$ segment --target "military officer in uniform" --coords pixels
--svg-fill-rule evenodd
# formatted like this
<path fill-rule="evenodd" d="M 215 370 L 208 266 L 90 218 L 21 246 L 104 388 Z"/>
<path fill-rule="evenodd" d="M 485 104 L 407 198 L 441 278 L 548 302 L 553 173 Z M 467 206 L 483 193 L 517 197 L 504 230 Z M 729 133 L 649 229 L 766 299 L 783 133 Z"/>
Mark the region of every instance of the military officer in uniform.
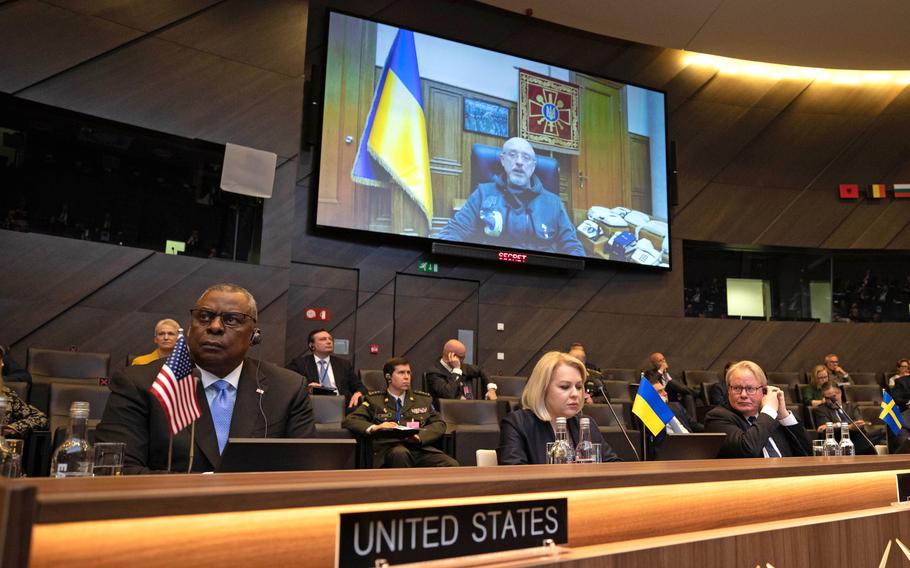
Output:
<path fill-rule="evenodd" d="M 411 376 L 410 364 L 405 358 L 397 357 L 388 360 L 382 369 L 388 385 L 386 391 L 371 391 L 359 407 L 345 418 L 343 426 L 358 436 L 372 439 L 373 455 L 373 467 L 430 467 L 459 466 L 458 462 L 432 445 L 446 433 L 446 424 L 432 408 L 432 397 L 427 393 L 410 390 Z M 418 423 L 419 433 L 402 439 L 383 432 L 406 426 L 414 422 Z"/>

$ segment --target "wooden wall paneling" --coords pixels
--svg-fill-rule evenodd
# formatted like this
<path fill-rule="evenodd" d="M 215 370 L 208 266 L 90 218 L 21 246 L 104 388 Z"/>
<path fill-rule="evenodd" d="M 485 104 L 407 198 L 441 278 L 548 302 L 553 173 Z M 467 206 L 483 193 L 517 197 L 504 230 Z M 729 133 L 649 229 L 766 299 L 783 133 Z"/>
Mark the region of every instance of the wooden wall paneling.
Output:
<path fill-rule="evenodd" d="M 295 180 L 298 164 L 297 160 L 289 160 L 277 166 L 272 198 L 264 200 L 260 254 L 259 263 L 266 265 L 287 267 L 291 260 L 293 228 L 295 221 L 295 209 L 296 189 Z"/>
<path fill-rule="evenodd" d="M 647 67 L 664 55 L 665 48 L 628 42 L 616 54 L 604 64 L 599 67 L 603 69 L 602 76 L 619 78 L 624 77 L 633 77 L 643 69 Z M 653 85 L 653 87 L 665 90 L 663 85 Z"/>
<path fill-rule="evenodd" d="M 692 97 L 690 101 L 706 102 L 724 105 L 729 105 L 745 107 L 755 107 L 769 95 L 781 81 L 771 78 L 751 77 L 740 75 L 734 75 L 719 73 Z M 793 93 L 794 98 L 798 93 Z"/>
<path fill-rule="evenodd" d="M 905 163 L 910 152 L 910 142 L 904 134 L 910 130 L 910 115 L 902 114 L 879 114 L 862 134 L 857 136 L 838 158 L 827 167 L 811 184 L 811 188 L 837 195 L 838 184 L 851 182 L 865 184 L 890 180 L 893 173 Z"/>
<path fill-rule="evenodd" d="M 156 2 L 143 2 L 139 0 L 94 0 L 88 3 L 78 0 L 45 0 L 46 3 L 55 5 L 74 12 L 96 17 L 100 19 L 118 23 L 124 26 L 147 32 L 155 30 L 178 20 L 192 15 L 196 12 L 218 3 L 218 0 L 163 0 Z"/>
<path fill-rule="evenodd" d="M 308 350 L 306 339 L 310 331 L 323 327 L 330 330 L 336 338 L 354 339 L 354 316 L 359 301 L 356 294 L 358 273 L 354 270 L 309 265 L 293 264 L 290 271 L 291 277 L 287 303 L 287 327 L 286 346 L 287 360 Z M 310 307 L 328 309 L 330 314 L 330 321 L 306 320 L 305 309 Z M 351 344 L 352 353 L 355 345 Z"/>
<path fill-rule="evenodd" d="M 830 114 L 853 116 L 875 117 L 885 110 L 900 92 L 907 87 L 900 85 L 896 85 L 890 82 L 876 84 L 867 82 L 859 85 L 844 84 L 815 81 L 808 86 L 793 103 L 789 110 L 795 113 Z"/>
<path fill-rule="evenodd" d="M 187 276 L 201 270 L 208 261 L 201 258 L 178 255 L 167 255 L 163 253 L 152 253 L 149 257 L 129 271 L 118 277 L 116 281 L 107 281 L 105 285 L 83 300 L 80 305 L 91 308 L 112 309 L 123 311 L 136 311 L 173 313 L 169 309 L 181 306 L 180 313 L 185 315 L 204 288 L 197 290 L 190 290 L 180 285 Z M 179 318 L 176 314 L 169 316 L 182 322 L 185 318 Z"/>
<path fill-rule="evenodd" d="M 256 326 L 260 328 L 262 333 L 262 341 L 260 345 L 251 347 L 246 356 L 272 362 L 280 366 L 290 359 L 290 354 L 286 350 L 286 338 L 289 334 L 287 313 L 288 299 L 288 293 L 285 292 L 267 304 L 262 304 Z"/>
<path fill-rule="evenodd" d="M 865 130 L 871 122 L 870 117 L 796 113 L 788 111 L 784 112 L 747 147 L 714 181 L 722 183 L 744 183 L 764 187 L 783 187 L 804 188 L 829 164 L 839 155 L 848 144 Z"/>
<path fill-rule="evenodd" d="M 0 48 L 4 61 L 0 76 L 0 91 L 15 93 L 33 84 L 111 50 L 140 36 L 140 31 L 104 19 L 80 14 L 35 0 L 8 3 L 0 9 Z"/>
<path fill-rule="evenodd" d="M 230 0 L 220 3 L 192 18 L 162 32 L 159 37 L 209 53 L 292 77 L 303 77 L 307 26 L 308 3 L 297 0 L 269 0 L 257 2 L 247 2 L 243 0 Z"/>
<path fill-rule="evenodd" d="M 631 267 L 618 270 L 615 276 L 609 280 L 584 309 L 603 312 L 649 315 L 664 315 L 680 317 L 683 312 L 683 298 L 681 261 L 682 257 L 681 242 L 674 237 L 671 241 L 671 255 L 678 268 L 670 272 L 646 271 Z"/>
<path fill-rule="evenodd" d="M 743 323 L 742 331 L 719 353 L 710 368 L 722 370 L 727 361 L 746 359 L 756 361 L 764 370 L 803 371 L 809 368 L 799 364 L 794 366 L 786 363 L 793 352 L 818 324 L 810 322 L 765 322 L 749 321 Z"/>
<path fill-rule="evenodd" d="M 814 247 L 820 247 L 831 239 L 836 239 L 845 244 L 845 249 L 853 239 L 853 231 L 846 229 L 845 223 L 849 223 L 851 218 L 859 213 L 860 204 L 840 201 L 837 185 L 833 185 L 827 192 L 807 190 L 799 192 L 792 192 L 792 200 L 784 207 L 776 211 L 776 216 L 767 223 L 762 233 L 755 237 L 756 241 L 768 245 Z"/>
<path fill-rule="evenodd" d="M 399 354 L 392 352 L 393 336 L 393 287 L 391 282 L 381 290 L 370 295 L 369 299 L 360 303 L 357 314 L 357 326 L 356 330 L 357 342 L 354 352 L 357 368 L 362 369 L 381 369 L 384 362 L 389 358 Z M 375 354 L 370 353 L 370 347 L 373 343 L 379 346 L 379 353 Z"/>
<path fill-rule="evenodd" d="M 432 190 L 433 217 L 448 218 L 452 216 L 453 199 L 461 197 L 462 178 L 469 175 L 470 167 L 469 163 L 470 155 L 463 153 L 462 133 L 463 117 L 463 98 L 461 94 L 445 87 L 424 81 L 424 96 L 426 111 L 428 115 L 427 126 Z"/>
<path fill-rule="evenodd" d="M 21 92 L 25 98 L 90 114 L 192 138 L 203 137 L 215 142 L 231 141 L 275 152 L 286 157 L 297 154 L 299 125 L 301 97 L 294 94 L 302 87 L 302 80 L 289 78 L 244 64 L 234 62 L 153 37 L 141 41 Z M 282 138 L 270 133 L 274 129 Z"/>
<path fill-rule="evenodd" d="M 370 253 L 357 262 L 355 266 L 361 270 L 360 290 L 364 292 L 374 292 L 387 287 L 393 282 L 396 272 L 403 270 L 422 257 L 423 252 L 408 249 L 398 248 L 388 245 L 374 247 Z M 382 237 L 378 237 L 381 243 Z"/>
<path fill-rule="evenodd" d="M 866 228 L 851 245 L 851 248 L 876 249 L 882 249 L 889 248 L 892 242 L 908 232 L 910 225 L 910 202 L 898 200 L 892 201 L 889 196 L 880 203 L 868 203 L 868 208 L 877 210 L 878 215 L 874 220 L 867 224 Z"/>
<path fill-rule="evenodd" d="M 822 244 L 827 247 L 840 248 L 865 248 L 860 242 L 870 229 L 875 231 L 875 225 L 880 219 L 886 209 L 890 207 L 890 196 L 880 200 L 866 200 L 862 194 L 866 191 L 861 189 L 861 199 L 854 203 L 840 201 L 836 193 L 837 189 L 835 185 L 824 201 L 835 201 L 829 207 L 836 208 L 838 216 L 843 216 L 843 220 Z M 886 232 L 890 235 L 889 242 L 901 232 L 897 226 L 881 227 L 877 229 Z M 902 220 L 895 206 L 896 217 L 903 223 L 907 222 L 905 216 Z M 899 208 L 906 210 L 906 206 Z"/>
<path fill-rule="evenodd" d="M 716 72 L 706 66 L 689 66 L 683 69 L 666 84 L 661 87 L 667 93 L 667 106 L 668 112 L 672 115 L 676 108 L 687 100 L 694 94 L 715 78 Z"/>
<path fill-rule="evenodd" d="M 685 62 L 685 52 L 674 49 L 663 49 L 655 58 L 628 78 L 627 82 L 632 82 L 652 88 L 661 89 L 681 72 L 686 67 Z"/>
<path fill-rule="evenodd" d="M 523 374 L 530 371 L 536 363 L 542 349 L 552 338 L 575 314 L 575 310 L 565 310 L 542 307 L 530 308 L 519 306 L 513 306 L 482 304 L 480 331 L 481 342 L 477 362 L 490 374 Z M 501 332 L 496 331 L 496 322 L 505 324 L 505 330 Z M 497 352 L 503 352 L 506 358 L 501 361 L 497 359 Z"/>
<path fill-rule="evenodd" d="M 865 371 L 876 372 L 893 369 L 898 358 L 907 357 L 906 324 L 896 323 L 836 323 L 836 324 L 815 324 L 802 340 L 796 344 L 779 366 L 780 370 L 792 370 L 801 371 L 810 370 L 813 365 L 823 362 L 823 357 L 830 352 L 838 354 L 842 366 L 849 371 Z"/>
<path fill-rule="evenodd" d="M 567 284 L 574 280 L 574 275 L 570 274 L 534 272 L 520 266 L 509 272 L 498 272 L 484 282 L 481 292 L 481 301 L 485 304 L 495 304 L 531 307 L 562 307 L 575 310 L 597 290 L 596 284 L 587 281 L 583 287 L 575 288 Z"/>
<path fill-rule="evenodd" d="M 741 107 L 691 100 L 669 118 L 676 131 L 675 136 L 677 140 L 678 194 L 679 203 L 676 214 L 685 208 L 693 197 L 734 159 L 777 115 L 776 110 L 756 108 L 746 109 Z"/>

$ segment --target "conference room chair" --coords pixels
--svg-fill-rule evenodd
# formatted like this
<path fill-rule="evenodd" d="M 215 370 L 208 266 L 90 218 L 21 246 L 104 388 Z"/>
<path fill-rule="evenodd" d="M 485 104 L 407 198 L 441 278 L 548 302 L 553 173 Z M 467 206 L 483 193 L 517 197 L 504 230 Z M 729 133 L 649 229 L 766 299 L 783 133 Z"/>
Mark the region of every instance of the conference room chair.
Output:
<path fill-rule="evenodd" d="M 109 388 L 93 385 L 78 385 L 59 383 L 50 384 L 50 406 L 48 415 L 50 432 L 55 432 L 58 427 L 67 427 L 70 422 L 70 406 L 75 401 L 84 401 L 89 403 L 89 417 L 87 423 L 89 427 L 94 427 L 101 419 L 110 392 Z"/>
<path fill-rule="evenodd" d="M 382 370 L 366 369 L 359 369 L 359 375 L 361 382 L 366 388 L 369 391 L 382 391 L 386 390 L 387 384 Z"/>
<path fill-rule="evenodd" d="M 802 399 L 801 385 L 782 383 L 769 383 L 769 386 L 773 386 L 783 390 L 788 403 L 800 403 L 804 402 Z"/>
<path fill-rule="evenodd" d="M 638 384 L 641 378 L 641 371 L 636 369 L 614 368 L 606 368 L 602 370 L 604 380 L 621 381 Z"/>
<path fill-rule="evenodd" d="M 781 384 L 800 385 L 806 383 L 804 374 L 796 371 L 770 371 L 765 374 L 769 384 Z"/>
<path fill-rule="evenodd" d="M 345 415 L 345 398 L 342 396 L 321 395 L 323 396 L 311 396 L 316 433 L 316 438 L 353 438 L 352 433 L 341 425 Z"/>
<path fill-rule="evenodd" d="M 850 372 L 850 378 L 854 384 L 861 385 L 874 385 L 881 389 L 884 383 L 880 379 L 880 375 L 874 372 Z"/>
<path fill-rule="evenodd" d="M 686 384 L 691 388 L 705 393 L 705 400 L 708 401 L 707 391 L 703 389 L 702 385 L 706 383 L 720 383 L 723 379 L 720 371 L 708 370 L 685 370 L 683 373 L 683 377 Z"/>
<path fill-rule="evenodd" d="M 489 377 L 489 380 L 497 385 L 497 399 L 509 405 L 509 410 L 516 410 L 521 408 L 520 399 L 528 378 L 523 376 L 511 376 L 495 375 Z"/>
<path fill-rule="evenodd" d="M 593 404 L 585 404 L 582 410 L 583 415 L 589 416 L 593 419 L 600 429 L 618 425 L 616 420 L 608 404 L 595 403 Z M 613 408 L 620 423 L 624 426 L 630 425 L 630 421 L 626 416 L 626 407 L 631 408 L 625 404 L 614 404 Z"/>
<path fill-rule="evenodd" d="M 643 456 L 642 449 L 642 437 L 641 430 L 635 429 L 627 429 L 629 440 L 627 440 L 618 426 L 599 427 L 599 429 L 606 443 L 610 446 L 620 459 L 627 462 L 633 462 L 638 461 L 629 444 L 630 440 L 639 456 Z"/>
<path fill-rule="evenodd" d="M 602 382 L 605 391 L 611 402 L 618 403 L 632 402 L 632 396 L 630 392 L 630 383 L 623 381 L 612 381 L 608 380 Z"/>
<path fill-rule="evenodd" d="M 861 404 L 870 404 L 879 405 L 882 401 L 882 387 L 878 385 L 855 384 L 853 385 L 843 385 L 843 389 L 846 401 Z"/>
<path fill-rule="evenodd" d="M 49 414 L 50 394 L 49 385 L 53 383 L 98 386 L 99 380 L 110 376 L 110 353 L 75 352 L 32 347 L 27 350 L 26 368 L 32 377 L 32 385 L 29 403 L 44 412 Z"/>
<path fill-rule="evenodd" d="M 446 451 L 463 466 L 476 466 L 476 451 L 480 449 L 494 448 L 498 446 L 500 429 L 499 424 L 504 415 L 503 406 L 496 401 L 478 400 L 439 399 L 440 417 L 447 423 L 446 439 Z"/>
<path fill-rule="evenodd" d="M 21 381 L 4 381 L 4 384 L 16 393 L 19 398 L 24 402 L 28 402 L 29 398 L 31 384 Z"/>

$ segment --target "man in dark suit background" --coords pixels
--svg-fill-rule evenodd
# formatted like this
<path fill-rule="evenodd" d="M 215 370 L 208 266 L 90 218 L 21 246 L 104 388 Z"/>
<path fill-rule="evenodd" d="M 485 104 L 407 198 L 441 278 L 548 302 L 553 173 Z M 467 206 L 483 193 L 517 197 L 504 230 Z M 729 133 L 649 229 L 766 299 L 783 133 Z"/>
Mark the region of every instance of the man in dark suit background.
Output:
<path fill-rule="evenodd" d="M 682 383 L 681 379 L 675 378 L 670 375 L 668 363 L 664 355 L 659 352 L 655 352 L 649 355 L 649 362 L 652 368 L 644 372 L 646 378 L 653 384 L 659 381 L 665 388 L 670 401 L 681 403 L 691 415 L 695 415 L 695 400 L 702 397 L 701 393 L 689 387 Z"/>
<path fill-rule="evenodd" d="M 817 431 L 821 433 L 825 432 L 827 422 L 835 423 L 836 435 L 840 436 L 840 425 L 846 423 L 850 425 L 851 439 L 854 443 L 857 454 L 876 455 L 875 447 L 856 430 L 861 429 L 870 439 L 872 443 L 883 443 L 885 437 L 884 426 L 872 426 L 867 424 L 858 405 L 842 402 L 841 389 L 833 382 L 829 381 L 822 389 L 824 403 L 812 409 L 813 417 L 817 426 Z"/>
<path fill-rule="evenodd" d="M 495 400 L 497 386 L 489 381 L 485 372 L 480 367 L 465 364 L 466 348 L 462 342 L 456 339 L 450 339 L 444 345 L 441 358 L 434 367 L 426 373 L 426 388 L 433 398 L 433 403 L 438 407 L 438 399 L 484 399 Z"/>
<path fill-rule="evenodd" d="M 192 321 L 186 340 L 192 359 L 200 374 L 195 393 L 202 414 L 195 424 L 194 456 L 191 472 L 211 471 L 219 467 L 224 446 L 229 437 L 311 437 L 315 435 L 313 413 L 305 382 L 301 376 L 270 363 L 244 357 L 250 346 L 260 343 L 261 331 L 255 327 L 257 312 L 255 298 L 242 287 L 231 284 L 218 284 L 206 290 L 191 311 Z M 150 389 L 164 361 L 159 364 L 130 367 L 113 375 L 109 400 L 96 432 L 97 442 L 125 442 L 124 469 L 125 473 L 145 473 L 167 470 L 170 432 L 166 415 Z M 181 473 L 189 471 L 191 428 L 185 428 L 173 438 L 172 471 Z"/>
<path fill-rule="evenodd" d="M 724 433 L 727 437 L 717 457 L 728 458 L 811 456 L 811 446 L 803 427 L 787 409 L 783 390 L 767 385 L 766 375 L 756 363 L 749 361 L 740 361 L 729 368 L 726 377 L 728 388 L 728 405 L 713 408 L 707 413 L 704 431 Z"/>
<path fill-rule="evenodd" d="M 352 364 L 347 360 L 331 356 L 334 352 L 334 339 L 330 332 L 323 328 L 310 331 L 307 342 L 311 353 L 298 356 L 288 364 L 287 368 L 304 376 L 310 388 L 318 387 L 334 391 L 339 395 L 344 396 L 349 408 L 355 407 L 360 401 L 366 391 L 354 369 Z"/>

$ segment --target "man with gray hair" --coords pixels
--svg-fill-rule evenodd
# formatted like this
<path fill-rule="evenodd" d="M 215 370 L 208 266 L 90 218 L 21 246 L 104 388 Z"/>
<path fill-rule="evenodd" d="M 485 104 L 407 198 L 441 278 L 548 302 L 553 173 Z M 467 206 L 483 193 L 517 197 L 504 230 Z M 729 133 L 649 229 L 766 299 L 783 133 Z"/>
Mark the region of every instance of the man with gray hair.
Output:
<path fill-rule="evenodd" d="M 305 381 L 300 375 L 267 362 L 245 357 L 248 349 L 262 340 L 262 332 L 256 325 L 258 314 L 255 300 L 245 288 L 231 284 L 218 284 L 206 290 L 190 311 L 191 324 L 185 341 L 199 377 L 196 387 L 196 399 L 202 415 L 195 424 L 194 455 L 191 472 L 203 472 L 217 470 L 228 438 L 302 438 L 315 436 L 313 412 Z M 103 417 L 96 430 L 97 442 L 125 442 L 124 473 L 144 473 L 167 470 L 170 432 L 168 419 L 151 388 L 164 362 L 160 360 L 154 364 L 130 367 L 113 375 L 110 386 L 111 392 Z M 185 428 L 173 438 L 172 472 L 188 472 L 191 447 L 191 428 Z"/>
<path fill-rule="evenodd" d="M 705 417 L 705 431 L 723 433 L 727 436 L 718 456 L 722 458 L 769 458 L 812 455 L 811 447 L 804 428 L 787 408 L 783 390 L 773 386 L 768 386 L 765 372 L 753 361 L 741 361 L 730 366 L 725 378 L 728 389 L 728 404 L 711 409 Z"/>
<path fill-rule="evenodd" d="M 577 237 L 575 228 L 567 214 L 558 195 L 548 190 L 534 174 L 537 162 L 535 151 L 528 141 L 514 136 L 504 143 L 499 157 L 504 176 L 494 175 L 492 180 L 478 185 L 461 208 L 436 237 L 441 239 L 503 247 L 534 250 L 572 255 L 585 256 L 584 249 Z"/>

